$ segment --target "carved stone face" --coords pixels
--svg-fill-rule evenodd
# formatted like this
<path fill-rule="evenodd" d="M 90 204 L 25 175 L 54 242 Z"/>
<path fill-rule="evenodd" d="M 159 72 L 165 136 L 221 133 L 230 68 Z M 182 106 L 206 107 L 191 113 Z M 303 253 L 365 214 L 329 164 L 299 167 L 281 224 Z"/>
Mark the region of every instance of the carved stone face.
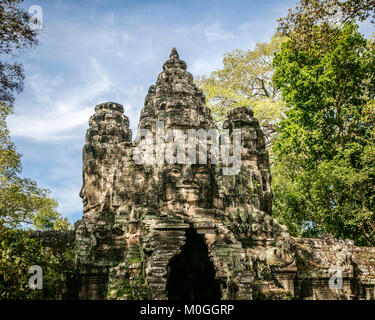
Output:
<path fill-rule="evenodd" d="M 187 101 L 183 99 L 174 99 L 174 100 L 167 102 L 165 108 L 165 113 L 164 117 L 165 119 L 165 123 L 168 128 L 187 128 L 191 127 L 192 119 L 190 116 L 190 112 L 186 112 L 189 106 Z"/>
<path fill-rule="evenodd" d="M 212 181 L 212 175 L 211 168 L 207 165 L 196 164 L 186 165 L 177 164 L 173 165 L 168 165 L 164 168 L 163 173 L 165 201 L 170 202 L 175 202 L 192 204 L 199 207 L 206 207 L 209 205 L 211 181 Z"/>
<path fill-rule="evenodd" d="M 83 203 L 83 211 L 86 212 L 91 211 L 89 210 L 97 206 L 97 202 L 96 191 L 94 188 L 91 188 L 87 186 L 81 188 L 79 195 L 82 199 Z"/>

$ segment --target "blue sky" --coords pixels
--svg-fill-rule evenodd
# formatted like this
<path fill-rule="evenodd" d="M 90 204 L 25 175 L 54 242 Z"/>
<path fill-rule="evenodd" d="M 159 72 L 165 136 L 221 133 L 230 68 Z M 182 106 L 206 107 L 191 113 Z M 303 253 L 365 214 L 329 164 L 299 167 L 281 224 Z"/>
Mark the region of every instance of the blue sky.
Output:
<path fill-rule="evenodd" d="M 221 67 L 224 53 L 238 48 L 253 49 L 256 43 L 269 40 L 276 28 L 276 19 L 286 15 L 288 8 L 295 7 L 296 0 L 231 1 L 210 0 L 200 1 L 127 1 L 114 0 L 102 1 L 96 0 L 86 1 L 54 0 L 36 1 L 26 0 L 23 5 L 27 9 L 33 5 L 40 5 L 43 11 L 43 28 L 40 33 L 40 44 L 37 48 L 22 52 L 16 59 L 24 65 L 26 76 L 24 92 L 16 97 L 15 112 L 8 122 L 13 140 L 22 156 L 23 175 L 37 181 L 40 186 L 51 190 L 51 196 L 58 200 L 60 213 L 73 222 L 82 217 L 82 204 L 78 194 L 82 183 L 82 149 L 89 118 L 93 114 L 95 105 L 108 100 L 123 104 L 134 136 L 145 96 L 149 86 L 153 84 L 162 69 L 162 64 L 167 60 L 172 47 L 177 47 L 181 58 L 187 62 L 189 71 L 195 76 L 209 73 Z M 372 26 L 366 23 L 361 30 L 366 34 L 370 34 Z"/>

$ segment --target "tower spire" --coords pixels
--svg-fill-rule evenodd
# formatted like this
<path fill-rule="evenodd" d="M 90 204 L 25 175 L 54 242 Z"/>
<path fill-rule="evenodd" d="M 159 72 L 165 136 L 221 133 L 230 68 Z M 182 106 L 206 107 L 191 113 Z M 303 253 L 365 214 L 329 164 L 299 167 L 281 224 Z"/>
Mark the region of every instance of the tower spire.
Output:
<path fill-rule="evenodd" d="M 179 55 L 175 47 L 173 47 L 169 58 L 172 59 L 179 59 Z"/>

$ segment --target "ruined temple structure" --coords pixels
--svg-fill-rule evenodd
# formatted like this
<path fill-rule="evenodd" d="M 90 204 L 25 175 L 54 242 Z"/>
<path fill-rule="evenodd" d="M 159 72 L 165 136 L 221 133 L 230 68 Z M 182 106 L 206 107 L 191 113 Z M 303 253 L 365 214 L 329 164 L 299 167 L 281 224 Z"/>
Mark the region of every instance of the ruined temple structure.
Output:
<path fill-rule="evenodd" d="M 97 105 L 90 119 L 83 152 L 83 185 L 80 195 L 83 199 L 84 215 L 76 226 L 75 240 L 80 299 L 185 299 L 189 300 L 250 299 L 375 299 L 375 248 L 358 247 L 348 240 L 337 240 L 327 235 L 318 239 L 301 239 L 291 237 L 285 227 L 272 218 L 272 200 L 270 167 L 262 131 L 250 107 L 232 109 L 222 127 L 232 134 L 236 128 L 241 130 L 241 168 L 237 175 L 223 175 L 223 163 L 213 161 L 209 155 L 207 164 L 137 164 L 134 160 L 135 149 L 142 140 L 132 138 L 128 117 L 120 104 L 109 102 Z M 149 88 L 140 117 L 138 129 L 149 129 L 156 137 L 156 121 L 163 121 L 166 131 L 170 129 L 198 129 L 209 130 L 215 128 L 210 111 L 205 105 L 205 98 L 201 90 L 195 85 L 184 61 L 180 60 L 177 51 L 173 49 L 154 85 Z"/>

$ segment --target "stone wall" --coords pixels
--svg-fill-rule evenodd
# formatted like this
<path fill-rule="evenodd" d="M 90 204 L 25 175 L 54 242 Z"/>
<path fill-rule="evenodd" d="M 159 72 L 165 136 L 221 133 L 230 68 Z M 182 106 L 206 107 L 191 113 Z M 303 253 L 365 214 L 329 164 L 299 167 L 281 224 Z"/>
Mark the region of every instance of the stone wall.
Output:
<path fill-rule="evenodd" d="M 75 231 L 71 230 L 67 231 L 58 231 L 54 230 L 46 231 L 40 231 L 37 230 L 33 231 L 28 231 L 28 234 L 33 238 L 39 241 L 45 245 L 48 246 L 57 246 L 61 248 L 74 248 L 75 244 Z"/>
<path fill-rule="evenodd" d="M 307 239 L 295 238 L 296 244 L 297 266 L 298 271 L 296 279 L 297 295 L 302 298 L 315 300 L 324 299 L 374 299 L 375 269 L 375 248 L 371 247 L 362 247 L 354 246 L 352 241 L 348 240 L 337 240 L 330 236 L 325 236 L 320 239 Z M 336 274 L 338 270 L 342 273 L 343 290 L 331 290 L 329 287 L 329 281 L 332 276 Z"/>

